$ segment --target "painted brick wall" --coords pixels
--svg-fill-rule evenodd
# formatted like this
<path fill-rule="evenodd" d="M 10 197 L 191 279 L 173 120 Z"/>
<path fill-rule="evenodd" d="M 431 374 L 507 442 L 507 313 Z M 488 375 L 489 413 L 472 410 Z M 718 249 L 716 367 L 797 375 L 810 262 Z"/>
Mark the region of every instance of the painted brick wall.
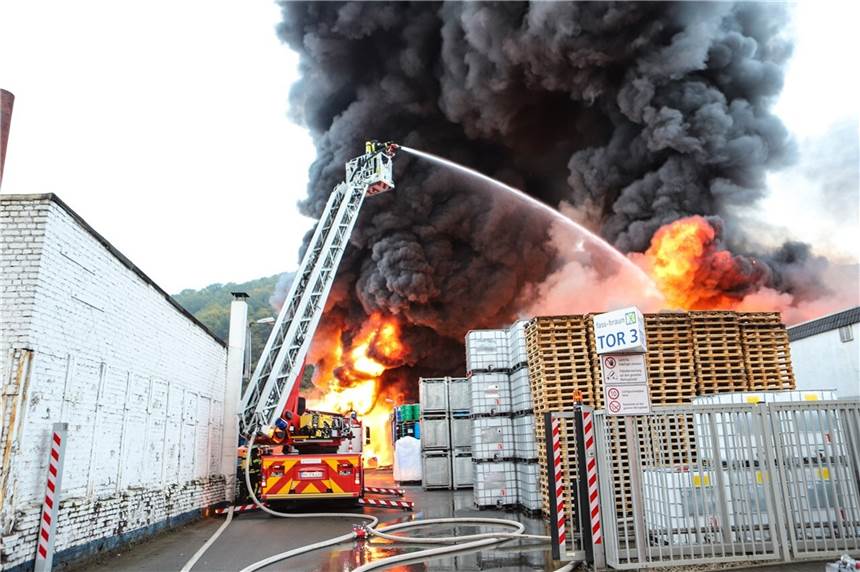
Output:
<path fill-rule="evenodd" d="M 56 551 L 60 556 L 111 545 L 115 536 L 153 529 L 166 520 L 189 513 L 224 498 L 224 478 L 220 475 L 226 358 L 226 348 L 165 298 L 163 294 L 53 196 L 4 196 L 0 202 L 0 290 L 3 421 L 0 450 L 9 442 L 8 472 L 3 484 L 1 569 L 11 568 L 33 558 L 47 463 L 49 433 L 53 422 L 69 422 Z M 18 374 L 22 348 L 32 350 L 28 388 Z"/>

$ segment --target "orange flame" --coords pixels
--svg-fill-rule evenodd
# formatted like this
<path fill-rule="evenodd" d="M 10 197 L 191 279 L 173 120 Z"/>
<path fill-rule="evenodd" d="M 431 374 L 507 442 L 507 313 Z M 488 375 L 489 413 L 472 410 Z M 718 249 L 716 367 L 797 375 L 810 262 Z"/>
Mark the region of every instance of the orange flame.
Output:
<path fill-rule="evenodd" d="M 747 294 L 761 288 L 768 271 L 756 260 L 734 255 L 719 245 L 719 230 L 699 215 L 677 220 L 660 228 L 652 238 L 651 246 L 644 255 L 646 266 L 669 304 L 677 308 L 692 310 L 717 309 L 734 309 L 739 307 Z"/>
<path fill-rule="evenodd" d="M 314 382 L 319 394 L 310 400 L 309 408 L 344 413 L 355 411 L 366 428 L 371 429 L 371 444 L 364 447 L 365 464 L 371 466 L 392 464 L 393 453 L 388 422 L 395 406 L 405 398 L 396 383 L 381 379 L 387 370 L 402 366 L 408 350 L 402 341 L 399 323 L 393 318 L 374 312 L 351 341 L 348 349 L 344 347 L 340 328 L 323 332 L 321 338 L 315 339 L 312 357 L 316 357 L 316 368 Z"/>

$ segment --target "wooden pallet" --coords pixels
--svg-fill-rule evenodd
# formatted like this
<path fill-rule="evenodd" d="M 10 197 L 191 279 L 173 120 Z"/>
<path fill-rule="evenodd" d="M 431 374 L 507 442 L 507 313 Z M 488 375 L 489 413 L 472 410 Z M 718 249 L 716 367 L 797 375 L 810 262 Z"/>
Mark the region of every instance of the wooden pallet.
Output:
<path fill-rule="evenodd" d="M 540 413 L 547 411 L 571 411 L 575 403 L 575 392 L 580 391 L 583 396 L 583 403 L 594 406 L 596 397 L 593 388 L 587 340 L 587 328 L 589 321 L 586 316 L 576 315 L 547 318 L 535 318 L 526 326 L 526 339 L 530 384 L 535 412 Z"/>
<path fill-rule="evenodd" d="M 607 418 L 606 432 L 608 440 L 612 443 L 612 453 L 610 457 L 610 464 L 613 477 L 613 488 L 614 502 L 617 516 L 621 517 L 626 514 L 632 514 L 632 488 L 630 477 L 629 440 L 623 419 L 619 417 Z M 598 463 L 606 461 L 599 459 Z"/>
<path fill-rule="evenodd" d="M 783 326 L 780 312 L 737 312 L 738 322 L 741 326 L 754 325 Z"/>
<path fill-rule="evenodd" d="M 696 393 L 696 372 L 694 350 L 694 343 L 689 316 L 685 313 L 662 313 L 645 315 L 647 349 L 646 360 L 648 371 L 652 403 L 657 404 L 684 403 L 691 401 Z"/>
<path fill-rule="evenodd" d="M 591 372 L 587 338 L 587 330 L 590 320 L 584 315 L 563 316 L 534 318 L 526 327 L 526 342 L 530 384 L 535 413 L 537 446 L 540 471 L 540 484 L 543 514 L 550 515 L 550 509 L 543 413 L 549 411 L 558 412 L 573 411 L 577 390 L 582 394 L 583 403 L 594 406 L 596 399 Z M 563 481 L 565 486 L 564 501 L 570 507 L 570 487 L 576 474 L 575 432 L 572 420 L 561 420 L 561 438 Z"/>
<path fill-rule="evenodd" d="M 641 450 L 641 457 L 644 466 L 653 467 L 669 467 L 693 463 L 697 460 L 696 449 L 695 425 L 692 415 L 679 414 L 675 416 L 663 416 L 640 420 L 639 427 L 639 433 L 642 437 Z"/>
<path fill-rule="evenodd" d="M 747 391 L 796 389 L 796 383 L 791 362 L 788 332 L 780 320 L 779 313 L 744 313 L 739 315 L 742 343 L 748 384 Z"/>
<path fill-rule="evenodd" d="M 736 312 L 699 312 L 689 312 L 694 347 L 697 387 L 697 394 L 706 394 L 745 391 L 747 387 L 746 369 L 744 365 L 743 352 L 741 341 L 740 327 Z"/>
<path fill-rule="evenodd" d="M 794 388 L 787 334 L 778 313 L 740 313 L 720 311 L 649 314 L 645 316 L 648 351 L 646 355 L 652 401 L 655 405 L 689 403 L 695 395 L 750 390 Z M 599 358 L 595 349 L 592 314 L 534 318 L 525 329 L 531 390 L 534 403 L 543 513 L 549 515 L 548 482 L 544 438 L 543 413 L 547 411 L 573 411 L 575 391 L 582 392 L 583 403 L 599 409 L 603 407 L 603 385 Z M 645 466 L 663 467 L 695 463 L 695 429 L 690 416 L 680 415 L 659 421 L 638 419 L 640 433 L 648 439 L 640 444 Z M 629 481 L 629 452 L 623 419 L 610 417 L 606 421 L 612 450 L 608 460 L 614 475 L 617 514 L 630 514 L 632 494 Z M 566 498 L 576 477 L 575 438 L 571 421 L 563 421 L 562 443 Z M 644 423 L 652 423 L 648 431 L 644 431 Z"/>

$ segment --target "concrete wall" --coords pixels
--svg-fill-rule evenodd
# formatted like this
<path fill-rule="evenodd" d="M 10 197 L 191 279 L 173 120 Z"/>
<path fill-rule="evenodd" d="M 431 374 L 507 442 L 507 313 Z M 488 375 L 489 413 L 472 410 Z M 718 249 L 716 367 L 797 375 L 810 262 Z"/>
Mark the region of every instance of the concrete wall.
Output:
<path fill-rule="evenodd" d="M 115 546 L 119 542 L 198 514 L 200 508 L 224 499 L 224 478 L 221 467 L 226 347 L 170 301 L 160 289 L 54 196 L 48 195 L 0 196 L 0 290 L 3 421 L 0 448 L 4 453 L 1 514 L 3 571 L 33 559 L 46 475 L 49 434 L 53 422 L 69 423 L 55 562 Z"/>
<path fill-rule="evenodd" d="M 798 389 L 835 389 L 839 398 L 860 397 L 860 324 L 854 323 L 851 327 L 854 339 L 847 342 L 841 342 L 838 328 L 791 342 L 791 356 Z"/>

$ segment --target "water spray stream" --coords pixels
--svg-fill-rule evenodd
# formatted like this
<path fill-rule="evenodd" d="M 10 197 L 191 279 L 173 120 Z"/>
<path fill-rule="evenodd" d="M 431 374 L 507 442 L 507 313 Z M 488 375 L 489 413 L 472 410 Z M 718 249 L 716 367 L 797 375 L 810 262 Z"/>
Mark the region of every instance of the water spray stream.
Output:
<path fill-rule="evenodd" d="M 643 270 L 602 238 L 578 223 L 568 218 L 560 212 L 519 190 L 480 172 L 436 155 L 400 145 L 400 150 L 455 170 L 471 177 L 479 179 L 511 194 L 530 205 L 548 214 L 558 221 L 582 233 L 595 244 L 622 266 L 630 270 L 646 285 L 655 292 L 657 292 L 656 284 Z"/>

